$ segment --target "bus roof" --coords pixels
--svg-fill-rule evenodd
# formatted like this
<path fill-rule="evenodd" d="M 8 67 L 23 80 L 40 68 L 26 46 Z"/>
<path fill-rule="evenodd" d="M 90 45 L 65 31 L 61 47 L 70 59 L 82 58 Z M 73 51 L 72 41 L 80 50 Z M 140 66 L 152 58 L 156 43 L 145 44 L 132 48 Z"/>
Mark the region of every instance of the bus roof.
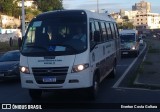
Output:
<path fill-rule="evenodd" d="M 93 12 L 86 10 L 80 10 L 76 9 L 78 10 L 63 10 L 49 11 L 38 15 L 36 18 L 46 18 L 51 17 L 56 15 L 57 16 L 71 16 L 69 15 L 73 16 L 74 14 L 74 16 L 79 15 L 83 15 L 81 14 L 87 15 L 87 18 L 92 18 L 102 20 L 111 21 L 115 22 L 115 20 L 110 16 L 106 13 L 99 13 Z"/>
<path fill-rule="evenodd" d="M 132 33 L 137 34 L 138 33 L 137 30 L 133 29 L 124 29 L 126 30 L 122 30 L 121 29 L 120 34 L 125 34 Z"/>

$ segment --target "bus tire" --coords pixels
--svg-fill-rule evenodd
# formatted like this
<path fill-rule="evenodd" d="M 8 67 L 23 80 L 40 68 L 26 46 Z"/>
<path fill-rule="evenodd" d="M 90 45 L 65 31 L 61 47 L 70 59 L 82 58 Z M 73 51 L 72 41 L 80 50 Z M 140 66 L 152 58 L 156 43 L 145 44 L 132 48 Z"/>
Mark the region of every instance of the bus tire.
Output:
<path fill-rule="evenodd" d="M 116 61 L 114 61 L 113 66 L 113 68 L 109 76 L 109 78 L 115 78 L 116 72 Z"/>
<path fill-rule="evenodd" d="M 39 89 L 35 90 L 37 89 L 29 89 L 29 94 L 32 99 L 32 100 L 36 100 L 40 99 L 42 94 L 42 90 L 37 90 Z"/>
<path fill-rule="evenodd" d="M 96 99 L 99 87 L 99 79 L 97 74 L 95 74 L 93 78 L 93 83 L 91 87 L 89 88 L 88 89 L 88 95 L 90 100 L 95 100 Z"/>
<path fill-rule="evenodd" d="M 135 57 L 137 57 L 139 55 L 139 51 L 136 51 L 135 53 Z"/>

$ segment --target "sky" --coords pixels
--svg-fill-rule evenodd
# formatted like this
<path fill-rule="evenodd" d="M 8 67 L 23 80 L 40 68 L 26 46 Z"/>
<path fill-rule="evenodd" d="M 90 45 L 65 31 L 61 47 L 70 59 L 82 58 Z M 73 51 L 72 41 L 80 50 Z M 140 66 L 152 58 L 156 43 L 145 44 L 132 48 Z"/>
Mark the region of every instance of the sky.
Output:
<path fill-rule="evenodd" d="M 135 5 L 135 3 L 139 3 L 141 0 L 63 0 L 63 5 L 64 9 L 82 9 L 93 10 L 97 10 L 97 1 L 98 1 L 99 11 L 100 12 L 108 11 L 110 13 L 115 12 L 119 12 L 121 8 L 122 9 L 127 10 L 132 10 L 132 5 Z M 151 12 L 154 13 L 160 13 L 160 0 L 145 0 L 143 1 L 150 2 L 151 4 Z"/>

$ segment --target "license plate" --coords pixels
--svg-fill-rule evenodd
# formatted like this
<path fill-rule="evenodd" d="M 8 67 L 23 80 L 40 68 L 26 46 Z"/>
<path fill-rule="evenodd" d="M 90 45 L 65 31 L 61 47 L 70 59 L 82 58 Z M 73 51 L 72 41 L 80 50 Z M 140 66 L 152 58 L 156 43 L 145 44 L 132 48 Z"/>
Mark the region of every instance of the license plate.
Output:
<path fill-rule="evenodd" d="M 48 77 L 50 78 L 46 77 L 44 79 L 43 77 L 43 82 L 56 82 L 56 78 L 52 78 Z"/>
<path fill-rule="evenodd" d="M 123 52 L 123 54 L 128 54 L 128 52 Z"/>
<path fill-rule="evenodd" d="M 0 74 L 0 76 L 4 76 L 4 74 Z"/>

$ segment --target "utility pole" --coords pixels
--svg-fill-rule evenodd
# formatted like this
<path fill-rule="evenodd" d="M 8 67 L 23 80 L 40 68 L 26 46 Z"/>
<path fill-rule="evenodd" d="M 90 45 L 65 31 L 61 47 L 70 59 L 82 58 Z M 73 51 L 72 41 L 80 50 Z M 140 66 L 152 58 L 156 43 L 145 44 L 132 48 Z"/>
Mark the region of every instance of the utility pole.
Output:
<path fill-rule="evenodd" d="M 22 0 L 22 38 L 25 34 L 25 11 L 24 4 L 24 0 Z"/>
<path fill-rule="evenodd" d="M 99 1 L 97 0 L 97 13 L 99 13 Z"/>

